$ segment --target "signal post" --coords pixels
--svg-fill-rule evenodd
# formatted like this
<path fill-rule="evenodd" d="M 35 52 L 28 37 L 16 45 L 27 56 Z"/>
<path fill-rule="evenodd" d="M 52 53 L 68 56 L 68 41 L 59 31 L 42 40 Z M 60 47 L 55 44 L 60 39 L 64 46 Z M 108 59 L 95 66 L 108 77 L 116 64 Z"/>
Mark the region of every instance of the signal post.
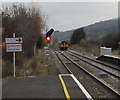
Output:
<path fill-rule="evenodd" d="M 51 39 L 51 36 L 54 31 L 54 29 L 50 29 L 46 34 L 46 40 L 48 44 L 48 48 L 49 48 Z"/>
<path fill-rule="evenodd" d="M 46 56 L 48 56 L 48 67 L 50 63 L 50 55 L 49 57 L 50 53 L 50 49 L 49 51 L 50 46 L 51 36 L 54 31 L 55 30 L 51 29 L 46 33 L 46 39 L 48 46 L 49 47 L 44 47 Z"/>

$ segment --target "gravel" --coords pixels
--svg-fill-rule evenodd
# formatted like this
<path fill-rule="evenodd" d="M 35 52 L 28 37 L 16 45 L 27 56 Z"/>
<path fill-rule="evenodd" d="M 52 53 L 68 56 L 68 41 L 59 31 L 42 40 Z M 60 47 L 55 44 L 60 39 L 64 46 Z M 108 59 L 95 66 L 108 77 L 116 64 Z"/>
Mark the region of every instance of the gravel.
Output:
<path fill-rule="evenodd" d="M 120 93 L 120 89 L 119 91 L 118 88 L 120 81 L 118 78 L 113 77 L 113 76 L 108 74 L 108 77 L 104 77 L 102 78 L 100 74 L 100 73 L 104 73 L 102 72 L 106 73 L 105 72 L 99 69 L 84 62 L 80 60 L 77 62 L 77 63 L 83 67 L 91 73 L 93 74 L 100 79 L 105 82 L 107 83 L 105 84 L 109 84 L 109 86 L 116 90 Z M 76 58 L 72 56 L 68 54 L 67 54 L 71 59 L 75 59 Z"/>
<path fill-rule="evenodd" d="M 69 64 L 71 63 L 67 64 L 69 67 L 69 68 L 77 78 L 87 90 L 93 98 L 118 98 L 118 96 L 104 86 L 90 76 L 84 72 L 84 71 L 77 67 L 73 64 Z M 63 58 L 61 59 L 66 62 L 69 62 L 65 57 L 61 56 L 59 56 Z M 94 73 L 94 70 L 93 71 Z"/>

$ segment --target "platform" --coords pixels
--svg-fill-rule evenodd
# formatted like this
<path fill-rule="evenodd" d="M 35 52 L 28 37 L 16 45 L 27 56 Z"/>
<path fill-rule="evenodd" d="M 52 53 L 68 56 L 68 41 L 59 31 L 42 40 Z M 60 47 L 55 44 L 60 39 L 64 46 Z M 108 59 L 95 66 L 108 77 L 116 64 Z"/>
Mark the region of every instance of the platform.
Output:
<path fill-rule="evenodd" d="M 2 98 L 65 98 L 65 97 L 62 86 L 61 84 L 58 76 L 40 76 L 36 77 L 32 77 L 17 79 L 3 79 Z"/>
<path fill-rule="evenodd" d="M 63 81 L 62 83 L 61 81 L 63 88 L 63 89 L 67 99 L 69 100 L 72 99 L 77 99 L 75 98 L 80 99 L 87 100 L 88 99 L 93 100 L 91 96 L 83 86 L 77 79 L 73 74 L 62 74 L 58 76 L 61 78 L 61 77 L 63 78 L 59 80 Z"/>
<path fill-rule="evenodd" d="M 120 65 L 120 58 L 116 56 L 110 55 L 102 55 L 98 57 L 97 56 L 96 60 L 104 61 L 115 65 Z"/>
<path fill-rule="evenodd" d="M 74 75 L 70 74 L 61 74 L 57 76 L 43 76 L 31 77 L 21 78 L 7 79 L 3 79 L 2 98 L 4 98 L 1 100 L 10 100 L 8 99 L 4 99 L 5 98 L 11 98 L 16 100 L 15 98 L 22 98 L 22 100 L 25 98 L 32 99 L 30 98 L 37 99 L 38 98 L 42 99 L 46 98 L 57 99 L 70 100 L 76 98 L 81 98 L 83 99 L 92 98 L 82 85 L 79 82 L 75 77 Z M 16 99 L 18 100 L 20 99 Z"/>

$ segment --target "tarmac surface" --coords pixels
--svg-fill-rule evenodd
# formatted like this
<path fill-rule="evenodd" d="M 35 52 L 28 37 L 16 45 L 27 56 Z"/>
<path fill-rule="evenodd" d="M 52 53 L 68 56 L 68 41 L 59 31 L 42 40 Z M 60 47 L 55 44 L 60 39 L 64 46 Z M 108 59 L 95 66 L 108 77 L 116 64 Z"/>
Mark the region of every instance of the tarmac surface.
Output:
<path fill-rule="evenodd" d="M 1 80 L 3 81 L 2 88 L 2 98 L 65 98 L 64 92 L 63 91 L 62 86 L 58 77 L 59 76 L 39 76 L 37 77 L 33 77 L 23 78 L 5 79 Z"/>
<path fill-rule="evenodd" d="M 55 75 L 57 76 L 50 75 L 42 76 L 31 77 L 21 78 L 5 79 L 2 80 L 2 96 L 3 100 L 9 100 L 5 98 L 13 98 L 11 100 L 17 98 L 22 98 L 19 100 L 28 99 L 32 99 L 30 98 L 37 99 L 46 99 L 50 98 L 53 99 L 68 100 L 72 100 L 76 98 L 86 99 L 86 97 L 79 87 L 78 86 L 75 81 L 70 74 L 60 74 L 59 76 Z"/>
<path fill-rule="evenodd" d="M 67 76 L 63 76 L 64 81 L 66 85 L 68 91 L 71 98 L 81 98 L 85 99 L 86 98 L 84 94 L 79 88 L 77 84 L 76 84 L 72 78 L 73 77 Z"/>

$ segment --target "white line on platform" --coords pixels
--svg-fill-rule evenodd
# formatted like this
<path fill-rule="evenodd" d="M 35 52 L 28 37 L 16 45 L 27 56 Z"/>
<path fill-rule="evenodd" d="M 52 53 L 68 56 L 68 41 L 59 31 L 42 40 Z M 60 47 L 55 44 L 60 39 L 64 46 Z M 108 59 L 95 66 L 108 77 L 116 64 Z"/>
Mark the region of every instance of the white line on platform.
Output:
<path fill-rule="evenodd" d="M 70 74 L 70 75 L 77 84 L 82 91 L 84 93 L 88 100 L 93 100 L 93 99 L 89 93 L 87 91 L 77 79 L 73 74 Z"/>
<path fill-rule="evenodd" d="M 71 74 L 59 74 L 62 76 L 69 76 L 73 74 Z"/>
<path fill-rule="evenodd" d="M 73 74 L 59 74 L 62 76 L 71 76 L 78 86 L 82 91 L 84 93 L 88 100 L 93 100 L 93 99 L 89 93 L 87 91 L 77 79 Z"/>

